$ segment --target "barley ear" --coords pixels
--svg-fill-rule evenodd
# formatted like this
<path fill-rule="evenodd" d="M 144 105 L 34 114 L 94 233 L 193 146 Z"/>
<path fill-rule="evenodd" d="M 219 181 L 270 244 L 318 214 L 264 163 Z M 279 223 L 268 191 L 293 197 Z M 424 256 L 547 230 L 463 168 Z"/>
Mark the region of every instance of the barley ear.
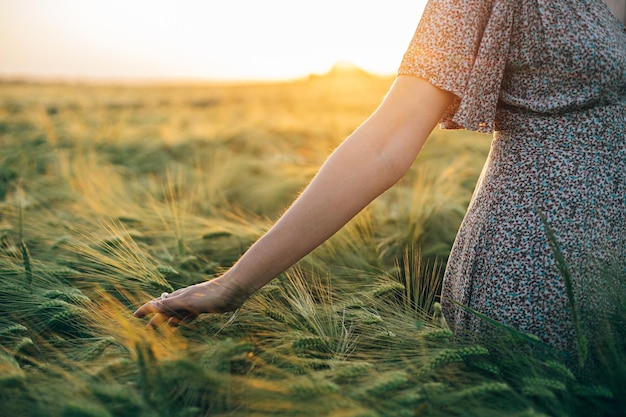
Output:
<path fill-rule="evenodd" d="M 26 281 L 29 287 L 32 282 L 32 270 L 30 253 L 27 246 L 22 240 L 20 244 L 24 268 Z"/>
<path fill-rule="evenodd" d="M 30 253 L 26 244 L 23 238 L 23 223 L 24 203 L 23 190 L 20 186 L 18 189 L 18 202 L 19 206 L 18 211 L 18 231 L 21 251 L 25 274 L 26 282 L 30 288 L 32 281 L 32 270 Z"/>

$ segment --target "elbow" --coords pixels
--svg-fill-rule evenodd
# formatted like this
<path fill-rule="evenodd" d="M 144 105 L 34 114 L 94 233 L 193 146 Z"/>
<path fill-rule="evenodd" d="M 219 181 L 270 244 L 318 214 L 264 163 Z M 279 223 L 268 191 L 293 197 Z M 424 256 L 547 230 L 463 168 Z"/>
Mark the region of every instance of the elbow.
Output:
<path fill-rule="evenodd" d="M 373 141 L 372 150 L 375 156 L 374 160 L 377 167 L 377 171 L 387 187 L 392 186 L 404 177 L 411 167 L 424 144 L 425 140 L 411 131 L 397 132 L 391 131 L 387 137 L 383 139 L 382 135 L 378 136 L 378 140 Z"/>
<path fill-rule="evenodd" d="M 365 126 L 361 133 L 374 163 L 381 180 L 389 187 L 396 183 L 405 176 L 411 167 L 426 141 L 432 129 L 412 121 L 408 123 L 382 123 Z"/>
<path fill-rule="evenodd" d="M 415 156 L 398 154 L 396 153 L 388 153 L 384 152 L 379 155 L 377 163 L 379 164 L 380 168 L 381 176 L 387 188 L 392 186 L 402 179 L 406 175 L 413 163 Z"/>

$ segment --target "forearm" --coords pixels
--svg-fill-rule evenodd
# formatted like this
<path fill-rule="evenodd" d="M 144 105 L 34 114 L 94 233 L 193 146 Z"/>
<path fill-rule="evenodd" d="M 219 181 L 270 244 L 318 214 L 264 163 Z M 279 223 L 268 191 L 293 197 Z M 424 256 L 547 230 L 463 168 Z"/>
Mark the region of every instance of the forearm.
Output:
<path fill-rule="evenodd" d="M 367 145 L 367 139 L 362 137 L 362 132 L 357 131 L 333 153 L 307 188 L 278 221 L 260 240 L 255 243 L 228 273 L 244 287 L 257 289 L 291 266 L 336 232 L 369 203 L 401 177 L 390 168 L 387 161 L 382 160 L 372 147 Z"/>

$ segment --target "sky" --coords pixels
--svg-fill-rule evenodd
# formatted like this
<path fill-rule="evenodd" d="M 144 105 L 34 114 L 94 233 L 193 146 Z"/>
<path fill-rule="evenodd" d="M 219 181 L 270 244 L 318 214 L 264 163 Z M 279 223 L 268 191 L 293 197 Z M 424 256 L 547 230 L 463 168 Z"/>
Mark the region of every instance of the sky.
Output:
<path fill-rule="evenodd" d="M 208 80 L 270 80 L 298 78 L 313 73 L 325 73 L 337 62 L 350 63 L 377 74 L 394 74 L 420 18 L 426 0 L 111 0 L 0 0 L 0 77 L 43 78 L 80 80 L 178 80 L 185 79 Z"/>

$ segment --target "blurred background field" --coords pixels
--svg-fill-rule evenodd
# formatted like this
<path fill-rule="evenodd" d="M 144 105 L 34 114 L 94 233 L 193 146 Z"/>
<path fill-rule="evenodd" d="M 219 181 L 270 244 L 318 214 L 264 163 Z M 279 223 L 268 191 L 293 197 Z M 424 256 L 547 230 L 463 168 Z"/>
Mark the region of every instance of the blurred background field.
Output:
<path fill-rule="evenodd" d="M 505 331 L 488 346 L 454 340 L 442 320 L 436 303 L 443 267 L 489 148 L 490 137 L 464 131 L 435 131 L 408 175 L 321 247 L 255 295 L 238 312 L 202 317 L 186 328 L 149 330 L 131 314 L 142 303 L 160 293 L 215 277 L 227 268 L 269 227 L 314 174 L 329 153 L 375 109 L 394 79 L 374 76 L 352 67 L 337 67 L 327 74 L 279 83 L 132 85 L 26 83 L 16 81 L 0 83 L 0 392 L 2 416 L 210 416 L 219 415 L 368 416 L 457 415 L 464 416 L 623 415 L 625 374 L 621 334 L 611 335 L 600 366 L 604 375 L 576 376 L 558 354 L 528 341 L 523 335 Z"/>

